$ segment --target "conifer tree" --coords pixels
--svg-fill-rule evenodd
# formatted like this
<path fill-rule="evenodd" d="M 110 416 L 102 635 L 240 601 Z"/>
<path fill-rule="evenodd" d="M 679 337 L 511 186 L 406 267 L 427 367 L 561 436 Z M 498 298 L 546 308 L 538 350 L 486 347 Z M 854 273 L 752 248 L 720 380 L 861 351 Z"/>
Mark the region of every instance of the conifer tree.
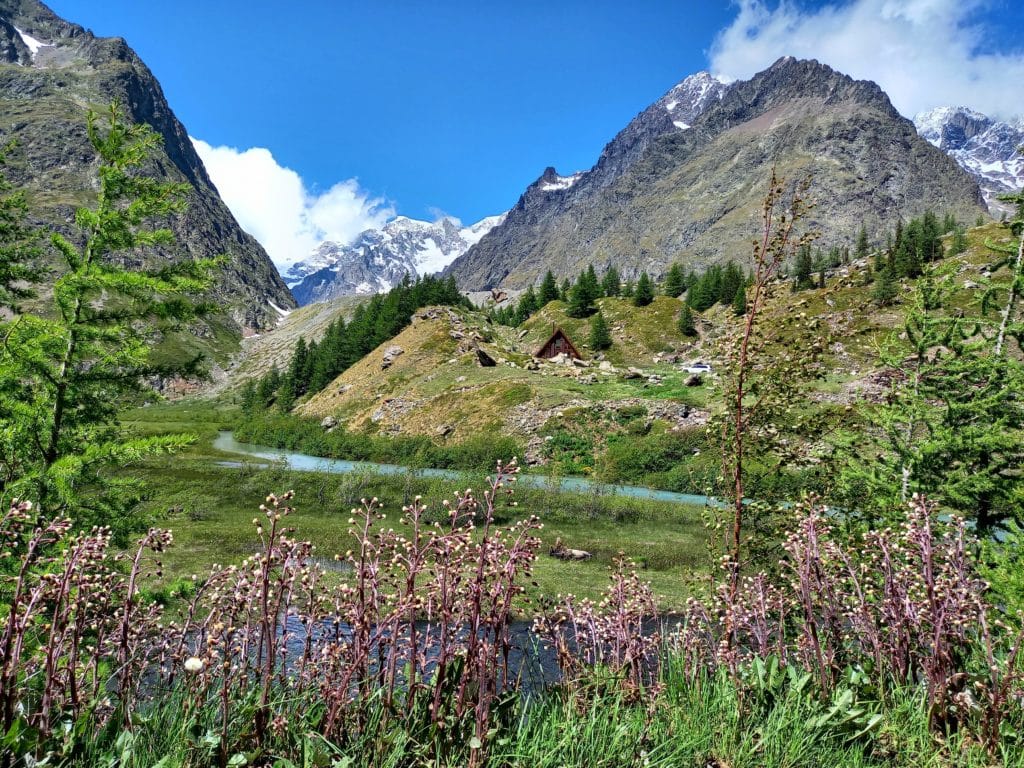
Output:
<path fill-rule="evenodd" d="M 734 300 L 738 289 L 745 284 L 745 280 L 744 275 L 734 262 L 729 261 L 721 272 L 721 278 L 718 290 L 718 294 L 717 298 L 718 302 L 724 305 L 730 305 Z"/>
<path fill-rule="evenodd" d="M 666 296 L 675 298 L 680 296 L 686 289 L 685 277 L 681 266 L 677 263 L 673 263 L 667 272 L 664 284 L 664 292 Z"/>
<path fill-rule="evenodd" d="M 964 228 L 958 225 L 954 228 L 950 246 L 949 255 L 957 255 L 964 252 L 967 246 L 966 234 Z"/>
<path fill-rule="evenodd" d="M 516 326 L 526 321 L 539 307 L 537 296 L 531 284 L 521 296 L 516 309 Z"/>
<path fill-rule="evenodd" d="M 596 308 L 595 302 L 598 297 L 599 288 L 597 284 L 596 276 L 591 268 L 580 275 L 570 292 L 568 314 L 575 318 L 582 318 L 590 316 Z"/>
<path fill-rule="evenodd" d="M 685 337 L 695 337 L 698 335 L 692 310 L 688 301 L 683 303 L 677 326 L 680 333 Z"/>
<path fill-rule="evenodd" d="M 200 373 L 200 356 L 174 363 L 156 363 L 151 352 L 153 334 L 174 331 L 209 308 L 195 298 L 208 287 L 212 261 L 188 261 L 151 268 L 123 268 L 110 254 L 135 252 L 151 246 L 168 247 L 173 241 L 171 230 L 149 228 L 150 221 L 164 221 L 183 210 L 186 185 L 162 183 L 139 173 L 161 139 L 149 126 L 127 124 L 114 104 L 104 119 L 90 112 L 85 130 L 99 161 L 99 192 L 95 206 L 75 212 L 76 242 L 55 233 L 50 239 L 65 272 L 53 282 L 53 311 L 48 317 L 24 314 L 3 328 L 5 341 L 0 351 L 0 457 L 0 496 L 35 497 L 44 513 L 73 512 L 79 524 L 106 523 L 122 534 L 128 529 L 125 515 L 137 496 L 137 484 L 107 471 L 151 454 L 175 450 L 192 441 L 188 436 L 127 437 L 117 427 L 118 408 L 149 391 L 146 381 L 154 377 L 186 376 Z"/>
<path fill-rule="evenodd" d="M 794 272 L 794 290 L 798 291 L 802 290 L 806 290 L 814 287 L 813 272 L 813 256 L 809 245 L 803 245 L 797 251 Z"/>
<path fill-rule="evenodd" d="M 28 205 L 23 191 L 15 191 L 4 176 L 0 173 L 0 308 L 18 312 L 18 301 L 34 295 L 34 285 L 42 278 L 42 271 L 38 264 L 41 253 L 38 233 L 27 223 Z M 0 167 L 6 162 L 6 151 L 0 151 Z M 12 144 L 7 147 L 8 151 L 12 148 Z"/>
<path fill-rule="evenodd" d="M 643 307 L 649 305 L 654 298 L 653 286 L 646 271 L 641 273 L 634 291 L 633 302 L 636 307 Z"/>
<path fill-rule="evenodd" d="M 587 283 L 595 298 L 600 298 L 605 294 L 603 294 L 600 282 L 597 277 L 596 272 L 592 264 L 590 264 L 584 274 Z"/>
<path fill-rule="evenodd" d="M 874 429 L 858 432 L 838 462 L 841 467 L 839 488 L 856 510 L 882 516 L 919 491 L 972 521 L 982 535 L 1003 527 L 1010 518 L 1020 522 L 1021 481 L 1018 468 L 1024 464 L 1024 403 L 1018 395 L 1024 388 L 1024 368 L 1018 356 L 998 353 L 998 334 L 977 333 L 989 323 L 984 317 L 965 317 L 962 311 L 951 312 L 952 279 L 935 282 L 928 272 L 920 281 L 900 335 L 883 347 L 882 364 L 901 373 L 883 402 L 866 407 L 863 414 Z M 876 444 L 865 451 L 865 438 Z"/>
<path fill-rule="evenodd" d="M 737 288 L 732 304 L 733 313 L 737 316 L 742 316 L 746 314 L 746 286 L 741 283 Z"/>
<path fill-rule="evenodd" d="M 572 284 L 568 278 L 564 278 L 560 287 L 560 300 L 567 303 L 570 299 Z"/>
<path fill-rule="evenodd" d="M 540 307 L 545 307 L 550 301 L 558 300 L 559 296 L 558 287 L 554 276 L 550 269 L 545 275 L 541 284 L 538 297 L 538 302 Z"/>
<path fill-rule="evenodd" d="M 858 260 L 867 258 L 869 254 L 869 243 L 867 231 L 865 225 L 862 225 L 859 231 L 855 248 L 855 256 Z"/>
<path fill-rule="evenodd" d="M 591 321 L 589 342 L 591 348 L 597 351 L 605 350 L 611 347 L 612 341 L 610 330 L 604 317 L 600 310 L 593 315 Z"/>
<path fill-rule="evenodd" d="M 897 294 L 897 285 L 891 270 L 887 266 L 876 273 L 875 281 L 872 296 L 873 301 L 879 306 L 888 306 L 893 302 Z"/>
<path fill-rule="evenodd" d="M 603 276 L 601 287 L 603 295 L 607 297 L 616 297 L 620 295 L 622 291 L 621 281 L 619 273 L 615 265 L 610 265 Z"/>

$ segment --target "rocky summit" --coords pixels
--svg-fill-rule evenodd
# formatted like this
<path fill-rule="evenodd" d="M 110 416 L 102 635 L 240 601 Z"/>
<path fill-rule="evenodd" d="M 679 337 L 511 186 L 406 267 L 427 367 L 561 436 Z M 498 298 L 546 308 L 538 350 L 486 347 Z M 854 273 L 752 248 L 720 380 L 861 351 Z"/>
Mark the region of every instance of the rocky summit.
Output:
<path fill-rule="evenodd" d="M 35 221 L 73 236 L 72 223 L 75 208 L 93 202 L 95 162 L 86 134 L 86 114 L 89 107 L 103 112 L 115 99 L 131 120 L 153 126 L 164 142 L 146 172 L 163 181 L 188 183 L 188 211 L 171 222 L 177 241 L 172 248 L 152 249 L 142 257 L 150 261 L 226 256 L 226 263 L 216 276 L 211 298 L 225 310 L 192 330 L 207 339 L 206 348 L 219 353 L 233 346 L 242 335 L 272 327 L 296 303 L 261 245 L 238 225 L 212 183 L 183 126 L 170 107 L 155 76 L 122 38 L 99 38 L 78 25 L 65 21 L 36 0 L 0 0 L 0 135 L 3 141 L 17 141 L 4 169 L 10 181 L 27 192 Z"/>
<path fill-rule="evenodd" d="M 550 168 L 524 192 L 505 219 L 447 269 L 466 289 L 526 287 L 550 269 L 557 275 L 575 275 L 592 263 L 598 269 L 614 264 L 627 277 L 636 277 L 643 269 L 657 276 L 676 260 L 694 268 L 730 259 L 746 261 L 760 221 L 760 206 L 772 167 L 789 182 L 810 178 L 809 195 L 815 205 L 805 224 L 820 234 L 823 245 L 851 243 L 862 225 L 880 232 L 929 208 L 970 220 L 986 210 L 978 182 L 945 153 L 920 136 L 911 121 L 902 117 L 876 83 L 852 79 L 818 62 L 785 57 L 747 81 L 726 84 L 703 72 L 686 79 L 638 116 L 608 144 L 592 170 L 566 177 Z"/>
<path fill-rule="evenodd" d="M 998 121 L 965 107 L 942 107 L 918 114 L 913 121 L 922 137 L 949 154 L 978 181 L 993 213 L 1009 209 L 996 198 L 1001 195 L 1017 191 L 1024 185 L 1024 157 L 1018 150 L 1024 143 L 1024 116 L 1010 121 Z"/>
<path fill-rule="evenodd" d="M 456 219 L 446 217 L 434 222 L 419 221 L 402 216 L 397 217 L 379 229 L 370 229 L 362 232 L 351 245 L 329 241 L 320 244 L 308 258 L 293 265 L 283 275 L 300 304 L 332 300 L 341 296 L 367 294 L 385 291 L 394 286 L 407 275 L 413 278 L 439 272 L 505 219 L 503 214 L 486 218 L 468 227 L 462 227 Z"/>

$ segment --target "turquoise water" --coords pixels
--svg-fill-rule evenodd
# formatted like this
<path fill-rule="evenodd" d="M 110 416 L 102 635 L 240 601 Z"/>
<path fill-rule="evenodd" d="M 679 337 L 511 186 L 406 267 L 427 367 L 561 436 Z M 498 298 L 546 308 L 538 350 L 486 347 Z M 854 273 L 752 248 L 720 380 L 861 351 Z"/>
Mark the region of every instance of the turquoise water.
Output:
<path fill-rule="evenodd" d="M 221 451 L 239 454 L 274 462 L 283 462 L 289 469 L 307 472 L 322 472 L 334 474 L 371 473 L 390 475 L 401 475 L 410 474 L 421 477 L 457 480 L 465 476 L 465 472 L 432 468 L 415 469 L 399 465 L 344 460 L 312 456 L 306 454 L 236 441 L 230 431 L 221 431 L 212 446 Z M 700 506 L 722 506 L 722 502 L 704 495 L 670 492 L 636 486 L 604 484 L 582 477 L 555 478 L 543 475 L 526 473 L 519 475 L 517 483 L 522 486 L 537 488 L 549 488 L 557 491 L 584 494 L 614 495 Z M 234 462 L 224 462 L 225 465 L 232 466 Z"/>

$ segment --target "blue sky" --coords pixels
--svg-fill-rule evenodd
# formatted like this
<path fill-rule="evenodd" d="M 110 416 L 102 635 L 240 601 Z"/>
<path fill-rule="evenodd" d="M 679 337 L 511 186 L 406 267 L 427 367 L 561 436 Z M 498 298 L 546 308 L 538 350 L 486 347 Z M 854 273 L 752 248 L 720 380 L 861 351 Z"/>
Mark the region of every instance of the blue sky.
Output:
<path fill-rule="evenodd" d="M 548 164 L 565 173 L 590 167 L 607 141 L 643 108 L 688 74 L 707 68 L 745 78 L 784 53 L 817 57 L 856 76 L 877 78 L 903 112 L 974 97 L 987 112 L 1002 103 L 997 93 L 1010 89 L 1008 113 L 1024 113 L 1024 78 L 1002 80 L 1024 61 L 1018 30 L 1024 27 L 1024 4 L 1009 0 L 854 0 L 842 3 L 680 2 L 443 2 L 301 2 L 289 6 L 264 1 L 51 0 L 55 12 L 102 35 L 123 35 L 157 75 L 174 110 L 201 146 L 215 180 L 243 225 L 261 239 L 278 263 L 292 261 L 318 237 L 346 238 L 397 213 L 423 219 L 450 213 L 467 223 L 507 209 Z M 884 60 L 887 34 L 908 66 Z"/>

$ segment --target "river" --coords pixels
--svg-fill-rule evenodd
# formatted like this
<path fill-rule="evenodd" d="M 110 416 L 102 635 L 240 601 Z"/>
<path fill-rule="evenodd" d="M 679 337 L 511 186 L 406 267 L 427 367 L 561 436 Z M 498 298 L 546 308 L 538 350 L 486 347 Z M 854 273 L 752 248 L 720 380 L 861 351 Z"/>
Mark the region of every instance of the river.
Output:
<path fill-rule="evenodd" d="M 399 465 L 318 457 L 287 450 L 236 441 L 230 431 L 221 431 L 213 443 L 214 448 L 223 452 L 239 454 L 271 462 L 283 462 L 288 469 L 305 472 L 321 472 L 333 474 L 372 473 L 387 475 L 401 475 L 410 474 L 421 477 L 458 480 L 466 475 L 465 471 L 430 468 L 415 468 Z M 584 494 L 615 495 L 698 506 L 722 506 L 722 502 L 706 495 L 671 492 L 637 486 L 606 484 L 582 477 L 553 477 L 541 474 L 521 473 L 516 481 L 521 487 L 546 488 L 562 492 Z"/>

